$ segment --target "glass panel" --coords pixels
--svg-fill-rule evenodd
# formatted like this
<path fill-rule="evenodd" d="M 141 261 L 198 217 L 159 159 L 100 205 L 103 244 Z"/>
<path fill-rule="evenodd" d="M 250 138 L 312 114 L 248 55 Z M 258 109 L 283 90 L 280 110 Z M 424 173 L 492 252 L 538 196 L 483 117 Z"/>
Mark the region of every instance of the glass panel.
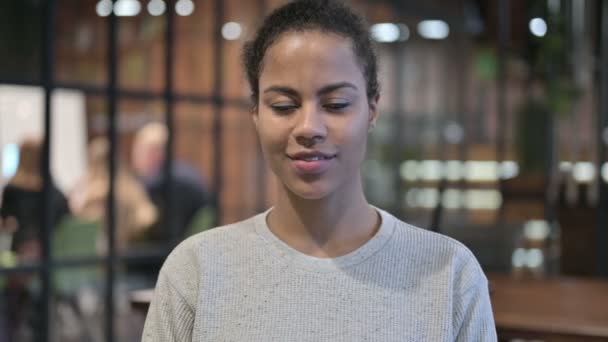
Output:
<path fill-rule="evenodd" d="M 61 268 L 53 271 L 53 283 L 54 291 L 51 310 L 51 327 L 54 341 L 84 341 L 101 342 L 106 340 L 105 321 L 105 308 L 106 280 L 107 274 L 102 263 L 90 266 Z M 127 275 L 125 265 L 116 268 L 116 282 L 114 286 L 115 306 L 114 324 L 116 341 L 140 341 L 145 317 L 145 312 L 138 309 L 131 299 L 131 293 L 136 290 L 152 287 L 154 283 L 144 283 L 139 278 Z M 26 321 L 21 324 L 21 336 L 34 334 L 39 330 L 34 330 L 34 325 Z M 40 319 L 36 313 L 30 313 L 26 317 L 31 322 L 36 322 Z M 10 306 L 6 312 L 12 314 L 20 311 Z M 15 341 L 35 341 L 30 339 L 15 339 Z"/>
<path fill-rule="evenodd" d="M 119 87 L 126 89 L 146 90 L 159 92 L 165 87 L 165 20 L 164 16 L 150 16 L 142 7 L 142 12 L 135 16 L 119 16 L 118 33 L 119 56 L 118 77 Z"/>
<path fill-rule="evenodd" d="M 51 327 L 54 340 L 59 341 L 105 341 L 104 327 L 105 315 L 105 303 L 104 292 L 106 273 L 101 263 L 88 266 L 59 268 L 54 270 L 52 275 L 54 292 L 51 310 Z"/>
<path fill-rule="evenodd" d="M 245 2 L 234 0 L 229 1 L 224 1 L 224 6 L 225 22 L 219 24 L 222 24 L 223 49 L 222 94 L 227 97 L 232 98 L 244 98 L 248 99 L 250 93 L 249 88 L 244 77 L 244 73 L 241 66 L 241 52 L 242 46 L 246 39 L 251 39 L 263 16 L 262 9 L 257 1 L 249 1 Z"/>
<path fill-rule="evenodd" d="M 98 161 L 93 158 L 88 145 L 91 134 L 102 125 L 99 119 L 106 116 L 106 100 L 102 97 L 86 95 L 81 91 L 60 89 L 54 91 L 53 104 L 53 159 L 52 168 L 55 181 L 58 187 L 66 196 L 69 204 L 70 214 L 58 226 L 52 238 L 52 252 L 54 257 L 59 259 L 83 257 L 93 257 L 102 255 L 106 253 L 104 237 L 104 221 L 106 206 L 107 182 L 105 170 L 106 165 L 105 161 Z"/>
<path fill-rule="evenodd" d="M 80 169 L 80 173 L 64 176 L 71 183 L 66 187 L 71 189 L 69 198 L 73 217 L 65 223 L 67 229 L 77 229 L 83 245 L 94 245 L 89 256 L 107 254 L 107 198 L 109 186 L 108 163 L 109 146 L 108 131 L 108 116 L 105 98 L 86 97 L 86 130 L 75 128 L 71 132 L 82 132 L 82 134 L 71 134 L 72 139 L 80 138 L 74 145 L 80 146 L 80 153 L 72 159 L 65 157 L 64 163 L 71 162 L 75 165 L 71 170 Z M 157 213 L 142 184 L 135 175 L 130 164 L 132 141 L 136 130 L 147 121 L 162 118 L 162 101 L 152 101 L 126 100 L 119 103 L 117 120 L 118 140 L 117 173 L 115 193 L 116 197 L 116 235 L 118 252 L 124 251 L 127 247 L 145 240 L 145 234 L 156 221 Z M 66 256 L 81 254 L 76 250 Z M 66 234 L 67 238 L 75 234 Z M 85 251 L 84 246 L 77 247 Z"/>
<path fill-rule="evenodd" d="M 262 159 L 256 134 L 250 113 L 246 108 L 225 107 L 222 113 L 223 127 L 223 148 L 222 159 L 224 175 L 221 198 L 222 202 L 222 223 L 230 223 L 244 219 L 254 214 L 263 204 L 258 197 L 260 193 L 264 193 L 267 189 L 261 189 L 260 185 L 264 185 L 264 179 Z"/>
<path fill-rule="evenodd" d="M 140 148 L 135 146 L 138 134 L 145 125 L 154 122 L 159 123 L 164 121 L 164 103 L 160 100 L 148 100 L 124 99 L 119 102 L 118 111 L 118 119 L 119 143 L 117 160 L 118 166 L 116 184 L 116 244 L 119 252 L 136 251 L 140 248 L 144 249 L 154 246 L 163 246 L 167 241 L 161 217 L 162 206 L 156 199 L 155 188 L 160 183 L 159 166 L 165 146 L 163 139 L 164 132 L 153 129 L 145 135 L 144 140 L 154 142 L 155 149 L 147 154 Z"/>
<path fill-rule="evenodd" d="M 142 259 L 129 262 L 125 261 L 120 264 L 115 287 L 116 309 L 115 321 L 116 333 L 116 341 L 123 342 L 140 341 L 147 312 L 158 273 L 158 269 L 156 265 L 160 265 L 165 260 L 161 256 L 156 258 Z M 152 265 L 156 269 L 155 273 L 147 273 Z"/>
<path fill-rule="evenodd" d="M 209 0 L 195 1 L 196 6 L 191 14 L 186 16 L 178 15 L 175 18 L 176 25 L 175 34 L 175 54 L 174 73 L 175 91 L 185 93 L 193 93 L 205 95 L 211 95 L 213 91 L 213 86 L 216 75 L 215 69 L 214 48 L 214 25 L 216 24 L 215 17 L 214 1 Z"/>
<path fill-rule="evenodd" d="M 285 0 L 265 0 L 264 3 L 267 8 L 267 13 L 287 3 L 287 1 Z"/>
<path fill-rule="evenodd" d="M 186 232 L 180 238 L 208 229 L 215 223 L 215 211 L 213 207 L 215 182 L 214 178 L 214 141 L 212 132 L 213 128 L 213 107 L 209 105 L 203 105 L 188 103 L 177 103 L 175 110 L 174 152 L 175 156 L 175 186 L 178 191 L 175 206 L 176 213 L 175 222 L 180 226 L 185 226 Z"/>
<path fill-rule="evenodd" d="M 57 0 L 56 34 L 55 67 L 55 77 L 57 82 L 70 82 L 83 83 L 101 86 L 107 84 L 107 19 L 96 13 L 97 0 Z"/>
<path fill-rule="evenodd" d="M 2 161 L 2 200 L 0 212 L 3 233 L 5 237 L 6 245 L 2 247 L 13 253 L 17 263 L 29 263 L 38 261 L 40 256 L 41 213 L 42 189 L 42 178 L 41 174 L 43 126 L 43 92 L 40 87 L 26 86 L 11 86 L 5 85 L 0 87 L 0 141 Z M 53 166 L 57 165 L 57 156 L 53 154 L 51 164 L 54 183 L 51 189 L 51 225 L 54 230 L 68 212 L 68 206 L 63 190 L 56 181 L 58 174 Z M 62 142 L 61 127 L 54 124 L 51 150 L 54 151 L 56 145 Z M 66 113 L 73 109 L 66 104 Z M 54 97 L 53 104 L 58 103 Z"/>
<path fill-rule="evenodd" d="M 7 338 L 10 341 L 36 341 L 40 340 L 40 335 L 42 319 L 40 308 L 40 280 L 36 274 L 32 273 L 20 273 L 0 276 L 0 336 Z"/>
<path fill-rule="evenodd" d="M 39 81 L 42 60 L 41 41 L 44 20 L 42 7 L 44 2 L 38 1 L 2 1 L 0 4 L 0 44 L 2 48 L 2 52 L 0 55 L 0 78 L 7 79 L 34 81 Z"/>

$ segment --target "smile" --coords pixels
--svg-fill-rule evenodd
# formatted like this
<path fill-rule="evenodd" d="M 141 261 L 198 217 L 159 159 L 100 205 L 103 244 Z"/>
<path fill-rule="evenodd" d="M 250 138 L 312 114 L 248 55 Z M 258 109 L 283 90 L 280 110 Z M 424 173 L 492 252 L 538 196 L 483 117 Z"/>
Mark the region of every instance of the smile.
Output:
<path fill-rule="evenodd" d="M 335 156 L 312 156 L 312 157 L 294 158 L 290 158 L 293 160 L 313 161 L 326 160 L 332 159 Z"/>
<path fill-rule="evenodd" d="M 314 161 L 325 160 L 329 160 L 335 158 L 336 154 L 332 153 L 328 153 L 317 151 L 301 151 L 303 152 L 291 153 L 287 153 L 287 157 L 293 160 Z"/>
<path fill-rule="evenodd" d="M 289 155 L 287 156 L 291 161 L 292 166 L 298 174 L 307 175 L 319 174 L 323 173 L 329 169 L 332 164 L 332 160 L 337 156 L 334 154 L 329 154 L 318 152 L 303 152 Z"/>

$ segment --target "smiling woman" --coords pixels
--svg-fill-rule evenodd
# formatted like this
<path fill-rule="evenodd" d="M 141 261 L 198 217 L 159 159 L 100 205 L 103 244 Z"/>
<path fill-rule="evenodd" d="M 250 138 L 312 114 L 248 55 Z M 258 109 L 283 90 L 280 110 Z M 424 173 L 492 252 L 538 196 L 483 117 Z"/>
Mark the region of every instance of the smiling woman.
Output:
<path fill-rule="evenodd" d="M 266 161 L 280 182 L 278 199 L 272 208 L 247 220 L 199 234 L 185 241 L 172 252 L 161 271 L 145 327 L 143 341 L 244 341 L 495 341 L 496 337 L 485 276 L 470 251 L 454 240 L 407 224 L 367 202 L 362 189 L 360 168 L 365 157 L 368 132 L 378 119 L 377 103 L 379 99 L 375 57 L 366 24 L 361 17 L 337 1 L 303 0 L 292 2 L 278 9 L 267 18 L 253 40 L 245 46 L 243 57 L 254 103 L 252 115 Z"/>
<path fill-rule="evenodd" d="M 266 52 L 266 62 L 259 79 L 261 94 L 253 118 L 257 128 L 263 152 L 271 168 L 291 194 L 301 198 L 323 200 L 325 210 L 332 212 L 331 207 L 342 206 L 346 203 L 353 204 L 353 199 L 359 199 L 359 203 L 351 208 L 355 210 L 368 207 L 361 196 L 351 197 L 361 190 L 360 164 L 364 160 L 368 129 L 377 119 L 376 98 L 368 99 L 365 92 L 366 83 L 358 62 L 354 57 L 351 41 L 340 35 L 311 31 L 284 33 Z"/>

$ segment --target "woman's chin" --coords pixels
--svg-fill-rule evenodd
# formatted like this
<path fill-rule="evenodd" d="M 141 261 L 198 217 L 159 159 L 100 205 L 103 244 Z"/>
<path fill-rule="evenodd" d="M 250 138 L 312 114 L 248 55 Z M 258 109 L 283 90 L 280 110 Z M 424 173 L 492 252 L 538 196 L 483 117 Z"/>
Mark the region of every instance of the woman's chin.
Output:
<path fill-rule="evenodd" d="M 319 200 L 325 198 L 332 193 L 328 186 L 321 186 L 318 184 L 298 184 L 293 186 L 288 186 L 289 191 L 294 195 L 305 200 Z"/>

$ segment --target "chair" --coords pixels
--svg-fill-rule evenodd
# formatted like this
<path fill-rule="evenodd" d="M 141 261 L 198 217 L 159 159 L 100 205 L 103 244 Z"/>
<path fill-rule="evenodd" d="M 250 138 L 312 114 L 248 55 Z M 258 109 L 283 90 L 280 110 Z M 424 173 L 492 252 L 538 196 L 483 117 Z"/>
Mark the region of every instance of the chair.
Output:
<path fill-rule="evenodd" d="M 85 257 L 93 257 L 97 255 L 96 246 L 96 240 L 101 227 L 101 223 L 82 219 L 75 217 L 66 217 L 58 226 L 52 237 L 52 255 L 54 260 L 61 259 L 75 259 Z M 76 293 L 80 288 L 94 286 L 99 283 L 101 270 L 98 265 L 91 265 L 89 266 L 80 266 L 58 269 L 53 272 L 53 284 L 58 294 L 68 295 Z"/>
<path fill-rule="evenodd" d="M 208 206 L 199 210 L 194 217 L 186 233 L 186 237 L 188 237 L 204 231 L 214 227 L 215 221 L 215 208 Z"/>

